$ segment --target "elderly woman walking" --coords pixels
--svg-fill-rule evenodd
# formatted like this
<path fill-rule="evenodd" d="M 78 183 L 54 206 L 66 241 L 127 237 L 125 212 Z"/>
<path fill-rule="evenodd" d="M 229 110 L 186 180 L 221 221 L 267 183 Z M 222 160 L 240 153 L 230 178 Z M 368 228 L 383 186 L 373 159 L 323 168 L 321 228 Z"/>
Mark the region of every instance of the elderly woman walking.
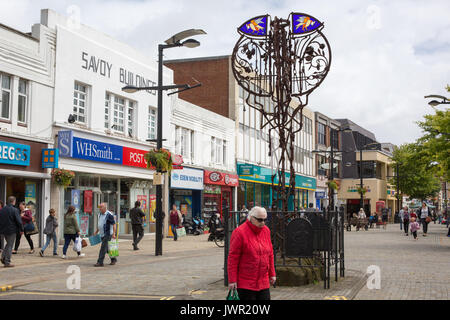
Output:
<path fill-rule="evenodd" d="M 240 300 L 270 300 L 270 284 L 274 285 L 276 280 L 273 251 L 269 229 L 265 224 L 267 217 L 267 213 L 265 209 L 261 207 L 253 207 L 248 215 L 247 221 L 233 231 L 230 242 L 230 249 L 228 257 L 228 281 L 230 290 L 237 289 Z"/>

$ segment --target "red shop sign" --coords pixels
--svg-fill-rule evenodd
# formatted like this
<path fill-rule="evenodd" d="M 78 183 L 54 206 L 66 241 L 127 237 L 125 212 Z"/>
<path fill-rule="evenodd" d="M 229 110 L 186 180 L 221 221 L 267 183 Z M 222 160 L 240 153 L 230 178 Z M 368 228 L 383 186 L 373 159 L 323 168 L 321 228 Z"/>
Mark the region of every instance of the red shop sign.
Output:
<path fill-rule="evenodd" d="M 85 190 L 84 193 L 84 212 L 87 213 L 92 214 L 93 192 L 92 190 Z"/>
<path fill-rule="evenodd" d="M 123 157 L 122 164 L 128 166 L 147 168 L 147 162 L 145 159 L 145 154 L 149 152 L 149 151 L 131 148 L 123 147 Z M 174 169 L 182 169 L 183 157 L 180 155 L 172 154 L 172 158 L 173 164 Z M 151 169 L 156 169 L 152 166 L 150 166 Z"/>
<path fill-rule="evenodd" d="M 213 171 L 204 170 L 204 183 L 207 184 L 212 184 L 228 186 L 238 186 L 239 184 L 239 179 L 238 175 L 232 174 L 224 173 Z"/>

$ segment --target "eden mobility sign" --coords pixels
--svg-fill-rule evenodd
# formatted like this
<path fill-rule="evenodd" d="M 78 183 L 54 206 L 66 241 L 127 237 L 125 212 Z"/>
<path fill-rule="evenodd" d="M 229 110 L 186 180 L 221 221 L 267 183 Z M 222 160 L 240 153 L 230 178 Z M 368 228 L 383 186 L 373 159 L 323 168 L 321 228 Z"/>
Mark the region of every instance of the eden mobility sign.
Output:
<path fill-rule="evenodd" d="M 204 190 L 203 175 L 204 175 L 203 170 L 194 169 L 185 167 L 181 170 L 177 170 L 176 172 L 172 171 L 171 176 L 171 188 L 189 189 L 198 190 Z"/>
<path fill-rule="evenodd" d="M 97 141 L 76 137 L 73 136 L 73 131 L 58 131 L 58 142 L 59 156 L 107 163 L 123 165 L 146 168 L 147 166 L 144 156 L 147 151 L 125 147 L 121 146 Z"/>

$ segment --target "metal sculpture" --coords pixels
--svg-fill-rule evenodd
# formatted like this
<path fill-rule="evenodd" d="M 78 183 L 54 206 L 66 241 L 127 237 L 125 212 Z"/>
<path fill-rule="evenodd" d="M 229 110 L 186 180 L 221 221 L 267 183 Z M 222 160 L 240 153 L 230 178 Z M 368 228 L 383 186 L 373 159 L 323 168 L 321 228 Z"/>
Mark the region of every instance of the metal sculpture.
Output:
<path fill-rule="evenodd" d="M 262 15 L 249 20 L 238 28 L 238 32 L 241 36 L 234 48 L 232 56 L 232 67 L 233 73 L 238 83 L 247 93 L 246 103 L 251 107 L 256 109 L 262 114 L 260 128 L 268 126 L 269 157 L 279 148 L 276 171 L 272 176 L 272 187 L 275 191 L 272 197 L 272 204 L 276 203 L 275 197 L 283 202 L 281 211 L 288 211 L 288 199 L 292 196 L 295 201 L 295 191 L 294 146 L 295 136 L 303 127 L 303 120 L 302 111 L 308 101 L 308 95 L 320 85 L 328 73 L 331 61 L 331 53 L 329 43 L 322 33 L 323 23 L 309 15 L 301 13 L 291 13 L 288 19 L 277 18 L 271 19 L 269 15 Z M 290 170 L 289 185 L 286 184 L 286 161 L 288 161 Z M 266 98 L 270 98 L 275 104 L 273 108 L 263 102 Z M 290 104 L 294 97 L 299 99 L 299 104 Z M 278 173 L 278 186 L 274 186 L 274 180 Z"/>

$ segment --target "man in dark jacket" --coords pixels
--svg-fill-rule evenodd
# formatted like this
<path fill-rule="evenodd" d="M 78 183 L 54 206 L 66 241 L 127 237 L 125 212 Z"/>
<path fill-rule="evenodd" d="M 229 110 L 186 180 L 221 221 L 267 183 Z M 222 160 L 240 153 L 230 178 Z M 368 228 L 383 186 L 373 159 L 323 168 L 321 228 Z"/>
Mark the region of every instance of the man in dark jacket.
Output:
<path fill-rule="evenodd" d="M 7 201 L 7 205 L 0 210 L 0 235 L 4 235 L 6 241 L 6 245 L 2 253 L 1 259 L 1 263 L 6 267 L 15 267 L 11 263 L 11 258 L 12 250 L 16 237 L 16 235 L 19 231 L 22 235 L 24 232 L 19 210 L 14 207 L 16 203 L 16 199 L 14 196 L 10 196 Z"/>
<path fill-rule="evenodd" d="M 132 226 L 133 238 L 133 249 L 136 250 L 140 250 L 137 246 L 144 236 L 143 221 L 143 217 L 145 217 L 145 213 L 140 208 L 141 204 L 139 200 L 135 202 L 135 206 L 134 208 L 130 210 L 130 217 Z"/>

